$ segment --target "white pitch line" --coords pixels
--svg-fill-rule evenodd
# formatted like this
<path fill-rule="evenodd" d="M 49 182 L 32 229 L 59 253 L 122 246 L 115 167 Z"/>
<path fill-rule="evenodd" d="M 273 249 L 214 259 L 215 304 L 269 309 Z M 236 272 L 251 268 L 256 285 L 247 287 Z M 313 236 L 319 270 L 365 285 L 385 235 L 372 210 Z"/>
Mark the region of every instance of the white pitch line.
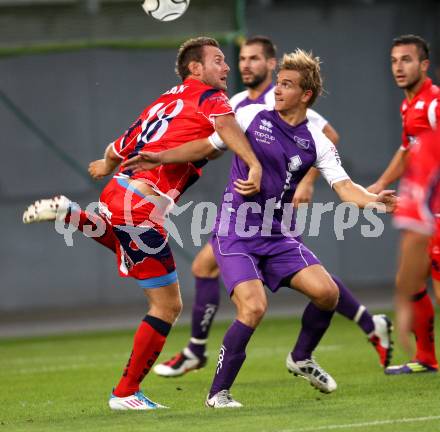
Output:
<path fill-rule="evenodd" d="M 416 422 L 425 422 L 429 421 L 440 420 L 440 416 L 429 416 L 425 417 L 407 418 L 391 420 L 380 420 L 368 422 L 356 423 L 333 425 L 319 426 L 315 427 L 311 427 L 296 429 L 284 429 L 277 432 L 310 432 L 343 429 L 356 428 L 374 426 L 381 426 L 391 424 L 411 423 Z"/>

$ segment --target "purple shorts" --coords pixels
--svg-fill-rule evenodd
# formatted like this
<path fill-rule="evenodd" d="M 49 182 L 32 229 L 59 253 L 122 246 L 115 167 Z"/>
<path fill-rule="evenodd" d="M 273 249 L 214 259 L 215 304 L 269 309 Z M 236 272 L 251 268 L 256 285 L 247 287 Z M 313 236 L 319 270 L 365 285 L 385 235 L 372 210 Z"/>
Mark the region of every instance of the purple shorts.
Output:
<path fill-rule="evenodd" d="M 214 234 L 211 243 L 225 285 L 230 296 L 236 285 L 245 281 L 259 279 L 273 292 L 278 291 L 284 278 L 296 273 L 304 268 L 314 264 L 320 264 L 318 258 L 303 244 L 294 239 L 281 234 L 268 237 L 255 236 L 251 238 L 227 237 Z"/>

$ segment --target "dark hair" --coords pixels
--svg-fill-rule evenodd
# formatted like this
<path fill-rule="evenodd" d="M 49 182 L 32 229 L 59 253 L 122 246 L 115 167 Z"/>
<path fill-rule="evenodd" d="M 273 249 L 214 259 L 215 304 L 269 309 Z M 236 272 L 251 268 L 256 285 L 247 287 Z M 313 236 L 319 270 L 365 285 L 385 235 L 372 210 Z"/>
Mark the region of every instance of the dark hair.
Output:
<path fill-rule="evenodd" d="M 403 35 L 393 39 L 391 48 L 402 45 L 415 45 L 418 51 L 419 55 L 419 60 L 421 61 L 429 59 L 429 46 L 427 42 L 420 36 L 411 34 Z"/>
<path fill-rule="evenodd" d="M 264 55 L 267 59 L 272 58 L 276 58 L 276 47 L 269 37 L 258 35 L 257 36 L 251 37 L 247 39 L 243 42 L 242 46 L 246 46 L 258 44 L 262 46 Z"/>
<path fill-rule="evenodd" d="M 190 75 L 190 71 L 188 67 L 191 61 L 203 63 L 203 55 L 204 57 L 203 48 L 205 46 L 213 46 L 219 48 L 219 43 L 215 39 L 207 37 L 196 37 L 198 38 L 193 38 L 186 41 L 181 45 L 178 51 L 175 70 L 177 74 L 183 81 Z"/>

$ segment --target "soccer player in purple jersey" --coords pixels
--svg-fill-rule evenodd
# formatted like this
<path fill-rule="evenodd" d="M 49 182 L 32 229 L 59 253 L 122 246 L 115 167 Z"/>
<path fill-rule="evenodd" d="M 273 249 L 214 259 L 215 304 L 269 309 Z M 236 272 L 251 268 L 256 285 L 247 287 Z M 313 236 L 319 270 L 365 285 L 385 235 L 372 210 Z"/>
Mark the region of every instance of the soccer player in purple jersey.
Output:
<path fill-rule="evenodd" d="M 328 327 L 338 302 L 339 288 L 313 253 L 294 237 L 280 210 L 290 207 L 289 191 L 293 191 L 312 166 L 316 167 L 343 201 L 352 202 L 361 207 L 375 203 L 383 202 L 389 212 L 395 207 L 395 198 L 390 191 L 383 191 L 378 195 L 367 192 L 364 188 L 352 182 L 342 167 L 334 145 L 321 132 L 306 120 L 307 107 L 312 105 L 322 90 L 319 59 L 299 49 L 282 59 L 275 89 L 275 110 L 263 105 L 252 105 L 239 111 L 236 116 L 264 169 L 260 192 L 250 198 L 241 198 L 237 191 L 247 167 L 234 157 L 231 173 L 214 231 L 213 249 L 226 287 L 237 309 L 237 316 L 224 337 L 214 378 L 206 402 L 207 406 L 215 408 L 232 408 L 243 406 L 232 398 L 230 389 L 246 357 L 246 347 L 255 329 L 262 319 L 268 305 L 263 283 L 273 292 L 284 286 L 300 291 L 311 299 L 303 314 L 301 333 L 293 349 L 287 356 L 286 365 L 289 371 L 306 379 L 316 388 L 328 394 L 337 388 L 336 381 L 313 360 L 312 354 Z M 185 160 L 195 160 L 210 153 L 207 141 L 218 149 L 224 148 L 221 141 L 215 133 L 207 140 L 200 140 L 160 154 L 148 155 L 154 163 L 181 162 Z M 266 129 L 261 133 L 261 124 Z"/>
<path fill-rule="evenodd" d="M 186 347 L 170 359 L 156 365 L 153 370 L 157 375 L 165 377 L 178 377 L 188 372 L 202 368 L 207 365 L 207 344 L 210 330 L 220 303 L 220 272 L 215 258 L 211 239 L 197 254 L 192 264 L 192 272 L 195 278 L 195 298 L 192 310 L 191 336 Z M 246 40 L 240 49 L 239 68 L 242 80 L 247 89 L 238 93 L 230 99 L 231 106 L 236 111 L 253 104 L 263 104 L 273 107 L 275 103 L 274 87 L 272 75 L 276 67 L 276 47 L 270 39 L 264 36 L 255 36 Z M 391 323 L 385 315 L 371 315 L 363 304 L 359 302 L 344 285 L 340 279 L 332 275 L 341 292 L 337 312 L 358 324 L 378 353 L 381 366 L 386 367 L 390 363 L 392 352 L 392 344 L 390 339 Z M 314 184 L 320 172 L 312 167 L 298 184 L 294 191 L 289 192 L 295 205 L 305 202 L 310 202 L 313 196 Z M 306 113 L 309 122 L 319 128 L 336 145 L 339 139 L 337 131 L 317 112 L 309 108 Z"/>

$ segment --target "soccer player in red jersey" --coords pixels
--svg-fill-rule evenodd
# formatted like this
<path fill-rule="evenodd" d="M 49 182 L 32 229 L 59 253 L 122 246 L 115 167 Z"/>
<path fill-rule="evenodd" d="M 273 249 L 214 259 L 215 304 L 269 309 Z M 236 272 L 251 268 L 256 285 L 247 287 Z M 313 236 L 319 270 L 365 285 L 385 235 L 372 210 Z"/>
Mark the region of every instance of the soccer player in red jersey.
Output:
<path fill-rule="evenodd" d="M 101 235 L 95 239 L 115 252 L 120 275 L 134 277 L 147 298 L 149 305 L 148 312 L 135 333 L 132 352 L 119 383 L 112 392 L 109 402 L 110 408 L 116 410 L 146 410 L 164 407 L 148 399 L 140 389 L 140 384 L 159 356 L 171 327 L 180 313 L 182 307 L 178 281 L 174 260 L 168 243 L 164 224 L 168 210 L 180 196 L 201 174 L 201 166 L 195 163 L 162 166 L 147 172 L 134 172 L 119 164 L 135 156 L 142 150 L 160 151 L 177 147 L 189 141 L 209 137 L 215 130 L 222 136 L 227 144 L 249 166 L 249 177 L 238 184 L 236 190 L 247 197 L 259 191 L 262 172 L 261 167 L 244 134 L 235 120 L 233 111 L 224 92 L 229 68 L 217 42 L 213 39 L 203 37 L 189 40 L 181 46 L 177 57 L 176 70 L 183 83 L 170 89 L 144 110 L 140 116 L 122 136 L 107 147 L 104 158 L 90 163 L 89 173 L 97 179 L 110 174 L 120 165 L 119 171 L 109 182 L 100 196 L 99 216 L 77 210 L 67 198 L 63 197 L 37 201 L 27 209 L 23 217 L 25 223 L 56 219 L 68 222 L 76 218 L 83 231 L 86 224 L 101 230 Z"/>
<path fill-rule="evenodd" d="M 371 192 L 377 193 L 384 189 L 402 176 L 408 164 L 408 151 L 418 136 L 424 132 L 436 129 L 440 123 L 440 89 L 433 84 L 427 73 L 429 66 L 429 49 L 427 44 L 420 36 L 406 35 L 394 39 L 391 51 L 391 59 L 392 73 L 399 88 L 403 89 L 406 97 L 401 105 L 402 125 L 402 144 L 384 172 L 376 182 L 367 189 Z M 384 370 L 388 374 L 401 374 L 419 372 L 434 372 L 438 370 L 438 364 L 435 352 L 434 337 L 434 310 L 431 299 L 427 293 L 425 281 L 419 288 L 413 299 L 414 332 L 417 348 L 414 360 L 399 366 L 392 366 Z M 426 259 L 426 276 L 428 276 L 430 266 L 435 292 L 440 294 L 440 238 L 437 234 L 431 241 L 430 253 L 430 260 Z M 402 277 L 398 273 L 397 280 Z"/>
<path fill-rule="evenodd" d="M 395 225 L 402 230 L 400 248 L 399 276 L 397 280 L 396 298 L 397 318 L 397 326 L 400 339 L 404 347 L 408 350 L 410 345 L 408 336 L 410 332 L 413 319 L 413 309 L 411 305 L 411 298 L 415 293 L 415 288 L 421 285 L 426 279 L 426 268 L 427 260 L 426 251 L 434 233 L 439 233 L 435 215 L 439 213 L 440 197 L 440 131 L 426 132 L 419 137 L 416 145 L 411 151 L 409 157 L 409 167 L 402 180 L 399 189 L 400 202 L 395 215 Z M 437 290 L 436 296 L 440 295 Z"/>

